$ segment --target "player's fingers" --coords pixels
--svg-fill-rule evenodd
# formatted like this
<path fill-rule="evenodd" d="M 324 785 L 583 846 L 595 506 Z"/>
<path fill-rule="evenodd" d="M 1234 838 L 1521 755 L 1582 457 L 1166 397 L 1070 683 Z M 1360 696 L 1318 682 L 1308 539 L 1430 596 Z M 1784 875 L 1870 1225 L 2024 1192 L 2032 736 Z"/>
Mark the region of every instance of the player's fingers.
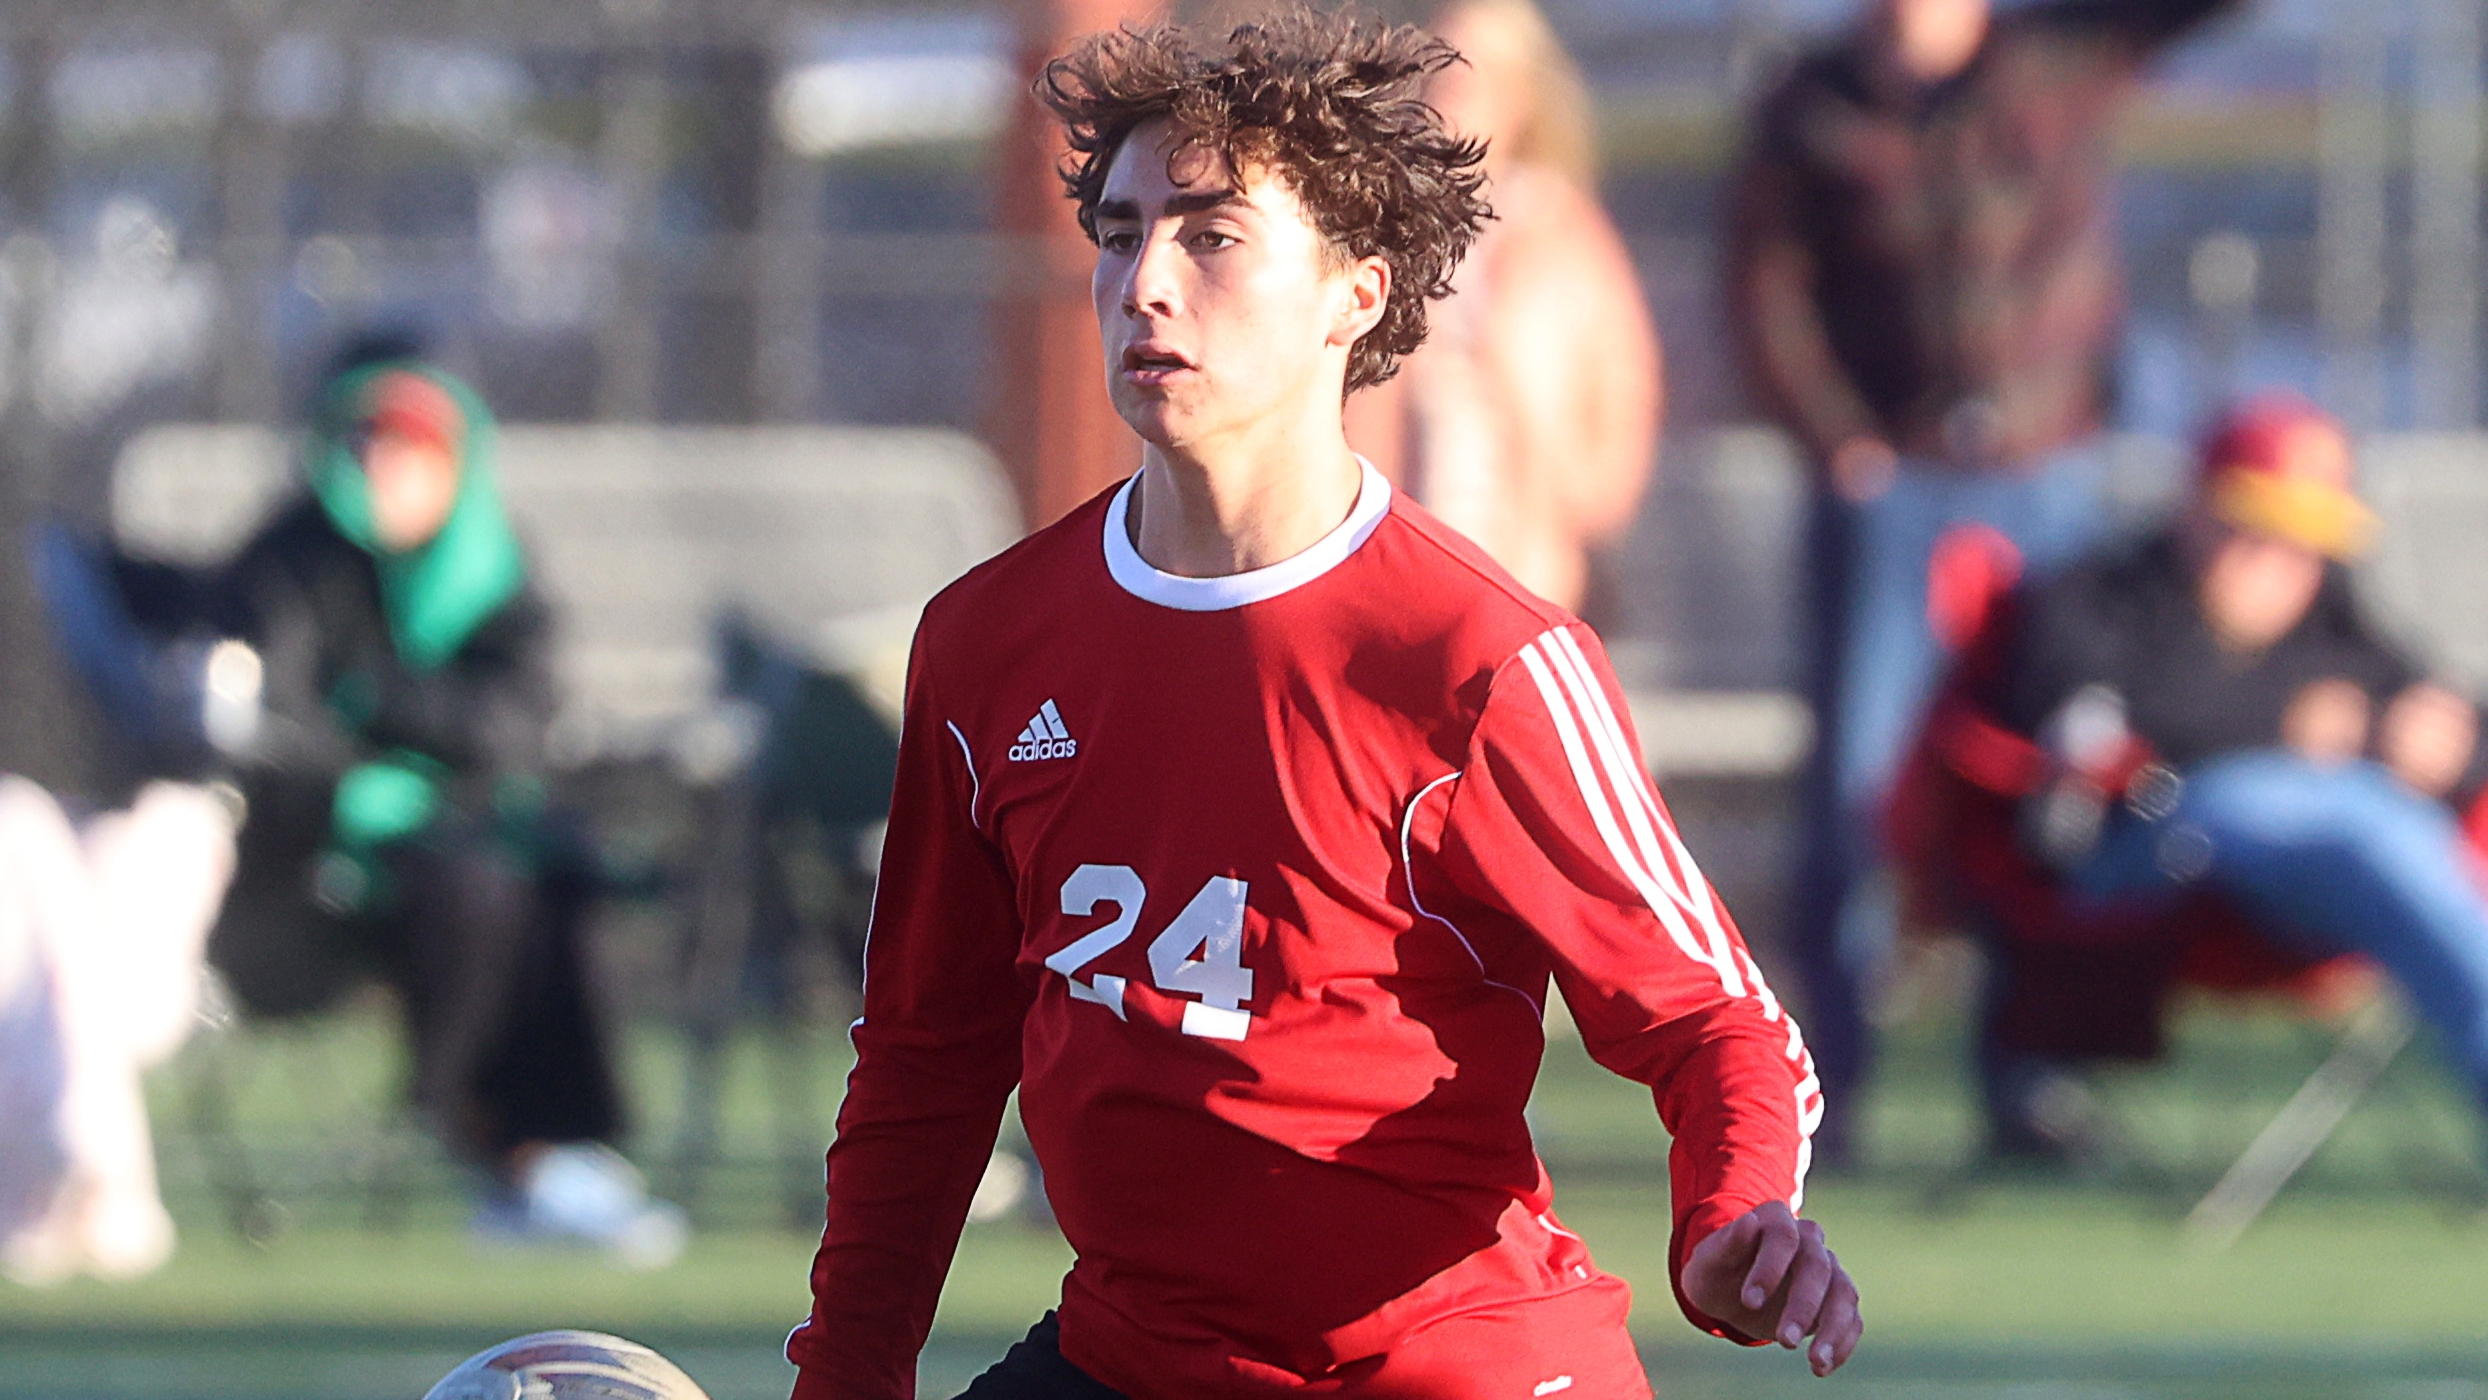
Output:
<path fill-rule="evenodd" d="M 1863 1325 L 1853 1288 L 1836 1287 L 1833 1296 L 1826 1301 L 1823 1328 L 1819 1331 L 1809 1357 L 1810 1368 L 1817 1377 L 1827 1377 L 1846 1363 L 1862 1337 Z"/>
<path fill-rule="evenodd" d="M 1748 1214 L 1757 1222 L 1760 1237 L 1740 1292 L 1742 1305 L 1749 1309 L 1761 1309 L 1779 1289 L 1790 1263 L 1798 1252 L 1800 1239 L 1797 1222 L 1784 1205 L 1769 1203 Z"/>
<path fill-rule="evenodd" d="M 1834 1259 L 1834 1275 L 1819 1316 L 1816 1338 L 1809 1357 L 1810 1368 L 1817 1377 L 1827 1377 L 1845 1363 L 1862 1337 L 1863 1326 L 1858 1294 L 1853 1282 L 1838 1265 Z"/>
<path fill-rule="evenodd" d="M 1796 1349 L 1807 1335 L 1816 1330 L 1817 1318 L 1838 1267 L 1824 1243 L 1821 1227 L 1810 1219 L 1799 1221 L 1800 1245 L 1788 1272 L 1779 1317 L 1775 1325 L 1775 1337 L 1786 1349 Z"/>
<path fill-rule="evenodd" d="M 1717 1279 L 1725 1286 L 1729 1276 L 1741 1272 L 1751 1254 L 1759 1226 L 1750 1212 L 1717 1229 L 1694 1246 L 1684 1264 L 1688 1285 Z"/>

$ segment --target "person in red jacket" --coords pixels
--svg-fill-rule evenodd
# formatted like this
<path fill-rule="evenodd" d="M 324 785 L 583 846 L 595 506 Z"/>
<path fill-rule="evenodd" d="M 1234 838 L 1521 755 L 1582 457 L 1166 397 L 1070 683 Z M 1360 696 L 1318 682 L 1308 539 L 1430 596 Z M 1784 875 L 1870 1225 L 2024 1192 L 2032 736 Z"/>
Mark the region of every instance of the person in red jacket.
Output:
<path fill-rule="evenodd" d="M 1408 354 L 1483 217 L 1476 144 L 1448 135 L 1417 90 L 1456 54 L 1423 34 L 1293 10 L 1214 38 L 1167 26 L 1096 35 L 1047 67 L 1038 91 L 1070 129 L 1069 189 L 1098 250 L 1093 286 L 1112 401 L 1146 445 L 1139 473 L 960 579 L 928 606 L 917 636 L 852 1072 L 828 1163 L 828 1210 L 809 1318 L 788 1340 L 801 1399 L 907 1397 L 967 1208 L 1012 1089 L 1075 1263 L 1048 1317 L 967 1392 L 972 1397 L 1646 1397 L 1650 1390 L 1626 1327 L 1629 1294 L 1559 1222 L 1522 1114 L 1540 1061 L 1549 983 L 1560 987 L 1598 1061 L 1649 1086 L 1672 1137 L 1673 1285 L 1694 1324 L 1731 1340 L 1805 1346 L 1817 1375 L 1839 1367 L 1860 1337 L 1857 1291 L 1799 1204 L 1820 1094 L 1805 1047 L 1651 789 L 1598 638 L 1398 494 L 1346 445 L 1341 403 Z"/>

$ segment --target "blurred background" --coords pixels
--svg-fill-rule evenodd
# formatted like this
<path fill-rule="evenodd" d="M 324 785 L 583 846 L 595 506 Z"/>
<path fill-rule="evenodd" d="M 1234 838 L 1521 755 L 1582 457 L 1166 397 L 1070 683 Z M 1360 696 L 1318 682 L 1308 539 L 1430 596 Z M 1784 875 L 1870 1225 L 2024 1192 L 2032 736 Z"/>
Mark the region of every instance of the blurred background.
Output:
<path fill-rule="evenodd" d="M 183 1236 L 164 1270 L 133 1283 L 0 1284 L 0 1397 L 416 1396 L 447 1365 L 499 1337 L 558 1324 L 611 1328 L 667 1348 L 720 1397 L 782 1392 L 776 1346 L 804 1306 L 850 998 L 841 969 L 874 839 L 868 819 L 769 807 L 762 774 L 803 705 L 788 676 L 831 677 L 865 714 L 890 714 L 913 610 L 947 579 L 1059 511 L 1064 472 L 1043 453 L 1107 429 L 1036 423 L 1031 385 L 1090 385 L 1093 369 L 1052 358 L 1049 316 L 1085 312 L 1082 252 L 1015 134 L 1031 53 L 1122 12 L 1107 5 L 794 3 L 767 0 L 0 0 L 0 534 L 14 541 L 41 520 L 116 542 L 133 557 L 201 565 L 231 552 L 291 483 L 307 405 L 338 342 L 371 327 L 409 328 L 505 423 L 502 474 L 558 619 L 560 706 L 547 740 L 557 790 L 591 814 L 609 879 L 587 946 L 619 1035 L 632 1157 L 689 1210 L 690 1250 L 670 1269 L 492 1250 L 469 1239 L 461 1170 L 397 1107 L 405 1069 L 386 1000 L 374 992 L 312 1016 L 257 1019 L 210 1002 L 207 1026 L 146 1081 L 167 1204 Z M 2334 1045 L 2332 1027 L 2293 1010 L 2190 1005 L 2161 1063 L 2111 1072 L 2100 1087 L 2140 1147 L 2118 1171 L 2030 1176 L 1974 1173 L 1971 1107 L 1960 1067 L 1975 959 L 1936 942 L 1915 956 L 1873 1009 L 1889 1044 L 1854 1170 L 1822 1180 L 1812 1197 L 1868 1296 L 1868 1348 L 1831 1389 L 1888 1396 L 2488 1396 L 2488 1218 L 2467 1144 L 2471 1110 L 2438 1062 L 2407 1055 L 2384 1073 L 2257 1226 L 2225 1253 L 2190 1250 L 2177 1221 Z M 2189 435 L 2239 392 L 2295 388 L 2343 417 L 2357 434 L 2388 543 L 2363 568 L 2394 623 L 2453 677 L 2488 682 L 2488 441 L 2482 363 L 2483 74 L 2479 0 L 2257 0 L 2172 53 L 2121 117 L 2114 236 L 2129 281 L 2114 359 L 2109 490 L 2122 520 L 2150 520 L 2182 488 Z M 1721 291 L 1727 200 L 1744 110 L 1794 52 L 1855 17 L 1846 0 L 1543 0 L 1587 80 L 1599 189 L 1665 346 L 1663 445 L 1629 530 L 1594 558 L 1584 613 L 1608 637 L 1636 723 L 1693 847 L 1780 982 L 1776 942 L 1797 775 L 1811 737 L 1797 621 L 1806 485 L 1801 457 L 1744 396 Z M 1664 1280 L 1663 1148 L 1645 1096 L 1559 1043 L 1535 1116 L 1567 1218 L 1636 1288 L 1662 1394 L 1779 1396 L 1811 1387 L 1791 1358 L 1699 1346 L 1675 1319 Z M 30 578 L 0 567 L 0 765 L 64 794 L 110 790 L 114 760 L 102 720 L 56 654 Z M 1053 1294 L 1064 1248 L 1024 1191 L 996 1189 L 971 1229 L 925 1372 L 926 1394 L 975 1371 Z"/>

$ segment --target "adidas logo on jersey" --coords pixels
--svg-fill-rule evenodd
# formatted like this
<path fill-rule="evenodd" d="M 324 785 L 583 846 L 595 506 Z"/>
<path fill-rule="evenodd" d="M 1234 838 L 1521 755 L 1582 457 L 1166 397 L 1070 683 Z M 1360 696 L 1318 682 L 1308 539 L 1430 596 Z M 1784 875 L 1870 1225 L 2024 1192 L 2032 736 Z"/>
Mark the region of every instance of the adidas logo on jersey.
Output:
<path fill-rule="evenodd" d="M 1077 743 L 1069 734 L 1053 700 L 1049 698 L 1018 736 L 1007 756 L 1011 761 L 1031 761 L 1077 757 Z"/>

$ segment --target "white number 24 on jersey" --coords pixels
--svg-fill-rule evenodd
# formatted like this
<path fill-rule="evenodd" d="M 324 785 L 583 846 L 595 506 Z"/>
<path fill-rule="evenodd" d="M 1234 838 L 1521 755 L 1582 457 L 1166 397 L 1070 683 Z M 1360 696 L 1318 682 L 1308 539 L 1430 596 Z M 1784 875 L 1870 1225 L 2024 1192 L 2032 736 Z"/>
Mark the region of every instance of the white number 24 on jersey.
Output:
<path fill-rule="evenodd" d="M 1240 962 L 1247 883 L 1227 877 L 1211 877 L 1149 946 L 1148 955 L 1152 983 L 1162 991 L 1192 993 L 1201 999 L 1185 1005 L 1181 1028 L 1184 1034 L 1224 1040 L 1244 1040 L 1251 1018 L 1241 1007 L 1253 994 L 1254 974 Z M 1073 917 L 1091 916 L 1101 902 L 1117 905 L 1117 917 L 1048 957 L 1044 965 L 1066 977 L 1071 997 L 1104 1005 L 1119 1018 L 1128 1019 L 1123 1004 L 1126 978 L 1100 972 L 1084 982 L 1077 972 L 1129 939 L 1136 929 L 1147 891 L 1139 874 L 1129 866 L 1087 864 L 1076 869 L 1060 889 L 1062 913 Z"/>

